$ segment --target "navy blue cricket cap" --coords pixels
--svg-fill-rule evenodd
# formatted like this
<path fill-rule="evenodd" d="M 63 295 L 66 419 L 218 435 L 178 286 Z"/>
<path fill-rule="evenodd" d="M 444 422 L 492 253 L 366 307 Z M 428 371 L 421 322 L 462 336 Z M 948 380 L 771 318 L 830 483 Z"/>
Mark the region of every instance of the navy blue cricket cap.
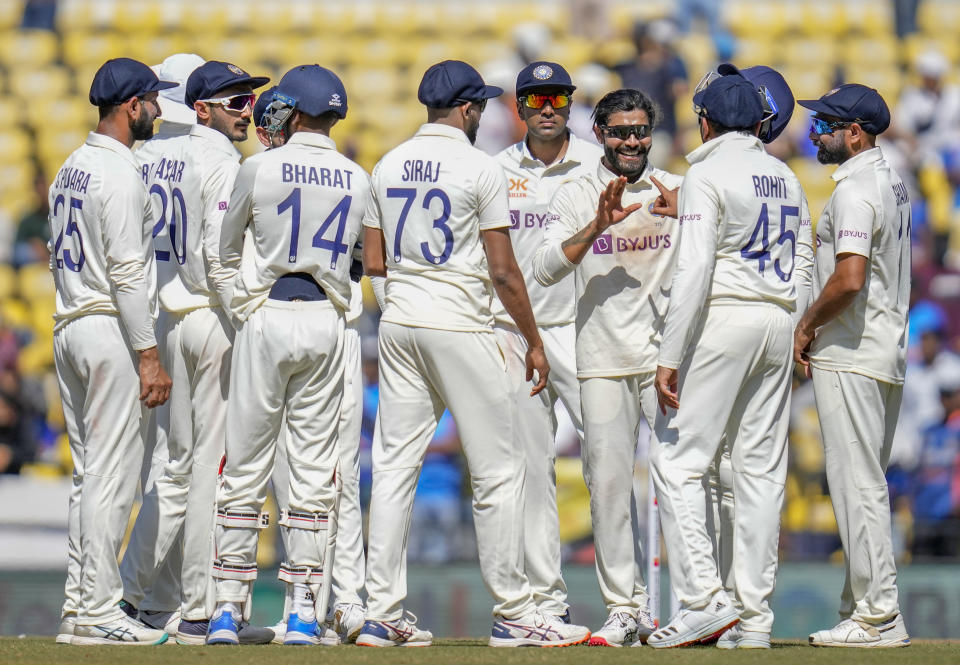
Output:
<path fill-rule="evenodd" d="M 800 105 L 824 116 L 833 116 L 845 121 L 855 121 L 869 134 L 878 135 L 887 129 L 890 123 L 890 111 L 882 97 L 875 89 L 859 84 L 850 83 L 842 85 L 830 91 L 817 100 L 797 100 Z"/>
<path fill-rule="evenodd" d="M 97 71 L 92 81 L 89 96 L 90 103 L 96 107 L 119 105 L 134 97 L 138 97 L 148 93 L 177 87 L 178 83 L 159 80 L 150 67 L 143 63 L 129 58 L 117 58 L 106 61 Z"/>
<path fill-rule="evenodd" d="M 760 123 L 764 115 L 764 110 L 755 86 L 743 77 L 726 75 L 716 79 L 705 88 L 694 95 L 693 102 L 708 119 L 729 128 L 748 128 Z"/>
<path fill-rule="evenodd" d="M 258 77 L 252 76 L 237 66 L 230 63 L 219 61 L 208 61 L 191 72 L 186 82 L 184 102 L 191 109 L 196 101 L 215 97 L 218 92 L 234 85 L 248 84 L 254 89 L 261 87 L 270 81 L 269 77 Z"/>
<path fill-rule="evenodd" d="M 274 92 L 274 98 L 283 98 L 297 110 L 311 116 L 318 116 L 328 111 L 334 111 L 342 120 L 347 114 L 347 95 L 343 84 L 339 77 L 330 70 L 315 64 L 294 67 L 283 75 Z"/>
<path fill-rule="evenodd" d="M 544 61 L 537 61 L 526 66 L 518 75 L 515 88 L 518 96 L 528 91 L 543 88 L 560 88 L 572 92 L 576 89 L 567 71 L 560 64 Z"/>
<path fill-rule="evenodd" d="M 252 111 L 252 117 L 255 126 L 259 127 L 268 106 L 273 102 L 274 98 L 273 94 L 276 90 L 277 86 L 273 86 L 258 96 Z"/>
<path fill-rule="evenodd" d="M 418 90 L 418 100 L 429 108 L 449 108 L 467 101 L 479 101 L 499 96 L 504 92 L 502 88 L 485 84 L 479 72 L 467 63 L 455 60 L 447 60 L 431 66 L 424 74 Z"/>
<path fill-rule="evenodd" d="M 795 107 L 795 99 L 791 90 L 783 76 L 771 67 L 765 66 L 756 66 L 740 69 L 729 63 L 723 63 L 718 66 L 717 70 L 720 75 L 740 75 L 749 81 L 765 95 L 765 103 L 773 114 L 769 121 L 764 121 L 759 138 L 765 143 L 769 143 L 776 139 L 785 129 L 792 117 Z"/>

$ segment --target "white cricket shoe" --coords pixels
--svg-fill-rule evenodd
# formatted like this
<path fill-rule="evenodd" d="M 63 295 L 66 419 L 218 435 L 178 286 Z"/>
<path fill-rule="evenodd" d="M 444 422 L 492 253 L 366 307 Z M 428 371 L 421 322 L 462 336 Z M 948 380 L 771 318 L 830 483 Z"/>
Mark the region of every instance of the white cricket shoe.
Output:
<path fill-rule="evenodd" d="M 656 629 L 656 627 L 649 609 L 647 606 L 643 606 L 638 610 L 637 619 L 637 631 L 636 640 L 645 645 L 649 637 Z M 635 644 L 633 646 L 640 646 Z"/>
<path fill-rule="evenodd" d="M 647 644 L 656 648 L 666 648 L 679 647 L 708 642 L 721 635 L 739 622 L 739 616 L 736 608 L 723 591 L 718 591 L 703 610 L 681 609 L 670 621 L 667 625 L 652 633 L 648 639 Z"/>
<path fill-rule="evenodd" d="M 287 619 L 282 619 L 274 625 L 267 627 L 274 632 L 274 637 L 271 643 L 276 644 L 283 644 L 287 626 Z"/>
<path fill-rule="evenodd" d="M 168 634 L 161 630 L 152 629 L 125 615 L 117 619 L 102 624 L 90 625 L 75 625 L 71 645 L 115 645 L 136 646 L 157 645 L 165 643 L 168 638 Z"/>
<path fill-rule="evenodd" d="M 588 644 L 592 646 L 622 647 L 627 643 L 632 643 L 638 640 L 637 633 L 637 620 L 631 613 L 624 611 L 618 611 L 610 614 L 601 628 L 591 634 Z"/>
<path fill-rule="evenodd" d="M 333 629 L 339 636 L 341 642 L 346 644 L 355 642 L 364 626 L 365 620 L 365 611 L 363 606 L 358 604 L 338 604 L 334 607 L 333 622 Z"/>
<path fill-rule="evenodd" d="M 416 627 L 416 616 L 408 611 L 397 621 L 384 621 L 366 620 L 356 641 L 357 646 L 380 647 L 419 647 L 432 646 L 432 633 Z"/>
<path fill-rule="evenodd" d="M 741 624 L 737 625 L 729 629 L 721 635 L 716 644 L 718 648 L 727 650 L 740 648 L 741 649 L 770 649 L 770 637 L 769 633 L 754 631 L 746 631 L 742 629 Z"/>
<path fill-rule="evenodd" d="M 76 615 L 65 615 L 61 620 L 55 642 L 61 644 L 71 644 L 73 639 L 76 622 Z"/>
<path fill-rule="evenodd" d="M 909 646 L 910 642 L 901 613 L 885 622 L 877 624 L 872 624 L 851 619 L 845 619 L 831 629 L 819 631 L 809 636 L 809 642 L 812 646 L 821 647 L 891 648 Z"/>
<path fill-rule="evenodd" d="M 153 611 L 140 609 L 138 620 L 148 627 L 163 631 L 174 637 L 177 633 L 181 617 L 180 609 L 172 611 Z M 176 640 L 169 640 L 168 644 L 176 644 Z"/>
<path fill-rule="evenodd" d="M 591 635 L 589 629 L 584 626 L 564 623 L 559 617 L 539 612 L 534 612 L 518 619 L 500 619 L 494 623 L 488 644 L 492 647 L 515 647 L 524 646 L 557 647 L 570 646 L 587 642 Z"/>

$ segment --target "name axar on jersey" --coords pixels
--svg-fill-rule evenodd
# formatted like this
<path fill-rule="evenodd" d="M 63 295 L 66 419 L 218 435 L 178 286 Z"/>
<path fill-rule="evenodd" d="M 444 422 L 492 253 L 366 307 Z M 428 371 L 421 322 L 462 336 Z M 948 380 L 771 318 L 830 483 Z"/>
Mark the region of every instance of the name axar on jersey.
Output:
<path fill-rule="evenodd" d="M 330 591 L 330 552 L 336 537 L 337 504 L 339 499 L 338 434 L 344 378 L 344 319 L 351 300 L 351 249 L 356 243 L 369 193 L 369 178 L 362 168 L 338 152 L 328 132 L 338 118 L 346 117 L 347 98 L 342 83 L 332 72 L 316 65 L 295 67 L 282 78 L 276 91 L 295 103 L 287 144 L 249 158 L 239 171 L 223 223 L 220 248 L 224 282 L 231 313 L 241 322 L 234 345 L 223 483 L 218 499 L 217 558 L 213 567 L 218 601 L 206 643 L 236 643 L 240 603 L 244 617 L 249 616 L 251 583 L 256 577 L 257 529 L 267 524 L 261 515 L 282 417 L 286 413 L 287 432 L 283 439 L 289 466 L 289 509 L 281 511 L 280 524 L 286 531 L 289 550 L 278 576 L 293 587 L 293 607 L 287 623 L 284 644 L 319 644 L 318 614 L 325 615 Z M 252 251 L 244 251 L 244 235 L 248 228 Z"/>

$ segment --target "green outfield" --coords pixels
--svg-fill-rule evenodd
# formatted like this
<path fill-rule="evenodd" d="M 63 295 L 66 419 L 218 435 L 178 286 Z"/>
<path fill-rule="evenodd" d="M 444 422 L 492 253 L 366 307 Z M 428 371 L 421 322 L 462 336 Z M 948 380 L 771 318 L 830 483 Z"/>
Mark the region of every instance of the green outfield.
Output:
<path fill-rule="evenodd" d="M 243 647 L 187 647 L 167 645 L 158 647 L 75 647 L 55 644 L 52 638 L 0 638 L 0 663 L 84 664 L 100 663 L 126 665 L 132 662 L 142 665 L 177 663 L 199 663 L 205 665 L 275 665 L 326 662 L 332 665 L 403 664 L 442 664 L 451 663 L 470 665 L 537 663 L 581 665 L 647 662 L 705 665 L 716 663 L 740 663 L 775 662 L 779 665 L 829 663 L 882 665 L 888 663 L 899 665 L 954 665 L 960 661 L 960 642 L 918 640 L 910 648 L 882 650 L 815 649 L 796 641 L 776 641 L 770 652 L 724 651 L 709 647 L 689 649 L 658 651 L 648 647 L 619 649 L 576 647 L 560 649 L 490 649 L 480 640 L 439 640 L 434 647 L 411 649 L 371 649 L 352 646 L 300 648 L 275 646 Z"/>

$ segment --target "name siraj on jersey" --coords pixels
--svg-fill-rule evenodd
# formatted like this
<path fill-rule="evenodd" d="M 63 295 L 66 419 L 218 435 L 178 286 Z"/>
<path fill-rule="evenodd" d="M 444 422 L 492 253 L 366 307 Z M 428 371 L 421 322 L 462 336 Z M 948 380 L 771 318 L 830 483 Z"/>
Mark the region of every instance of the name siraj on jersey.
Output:
<path fill-rule="evenodd" d="M 54 183 L 54 188 L 61 189 L 66 189 L 81 193 L 86 193 L 89 183 L 91 175 L 79 169 L 71 167 L 67 167 L 60 170 Z"/>
<path fill-rule="evenodd" d="M 437 182 L 439 179 L 441 163 L 427 160 L 405 160 L 402 181 Z"/>
<path fill-rule="evenodd" d="M 352 172 L 347 170 L 324 168 L 288 163 L 282 163 L 282 182 L 287 183 L 292 182 L 298 184 L 305 184 L 344 189 L 350 189 Z"/>

